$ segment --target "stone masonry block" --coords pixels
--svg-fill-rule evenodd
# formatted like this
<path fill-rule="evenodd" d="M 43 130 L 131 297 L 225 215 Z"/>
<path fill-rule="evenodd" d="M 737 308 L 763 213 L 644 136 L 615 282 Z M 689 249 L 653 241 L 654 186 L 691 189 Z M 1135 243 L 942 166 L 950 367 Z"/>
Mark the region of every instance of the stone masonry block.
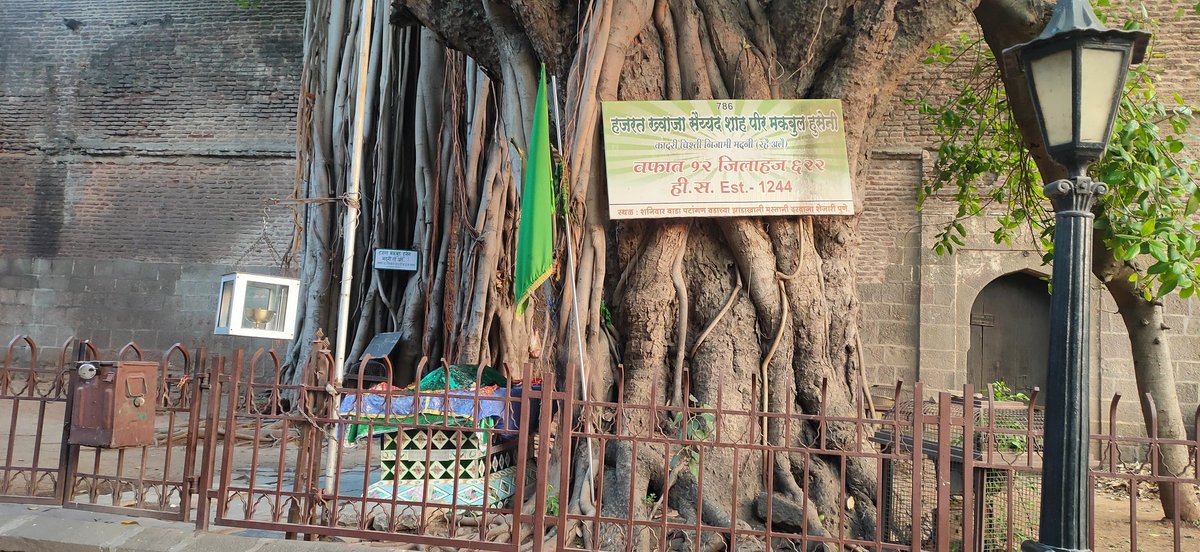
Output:
<path fill-rule="evenodd" d="M 952 325 L 955 321 L 956 314 L 950 306 L 932 304 L 930 305 L 922 305 L 920 308 L 921 325 Z"/>
<path fill-rule="evenodd" d="M 955 296 L 955 287 L 951 285 L 922 284 L 920 290 L 920 303 L 923 305 L 943 305 L 948 306 L 954 304 Z"/>
<path fill-rule="evenodd" d="M 954 352 L 956 345 L 955 327 L 944 325 L 930 325 L 922 328 L 920 343 L 922 351 L 931 350 Z"/>
<path fill-rule="evenodd" d="M 922 349 L 920 353 L 920 374 L 923 379 L 927 371 L 954 371 L 956 363 L 956 353 L 953 351 L 948 351 L 928 350 Z"/>

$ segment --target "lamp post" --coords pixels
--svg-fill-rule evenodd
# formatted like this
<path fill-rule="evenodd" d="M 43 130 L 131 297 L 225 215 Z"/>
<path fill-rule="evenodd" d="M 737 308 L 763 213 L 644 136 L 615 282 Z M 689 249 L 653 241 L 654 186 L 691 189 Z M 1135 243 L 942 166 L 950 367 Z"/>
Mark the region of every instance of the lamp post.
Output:
<path fill-rule="evenodd" d="M 1144 32 L 1106 29 L 1086 0 L 1059 0 L 1047 26 L 1036 39 L 1004 50 L 1007 71 L 1023 71 L 1030 90 L 1042 139 L 1049 156 L 1067 170 L 1067 178 L 1046 184 L 1044 191 L 1056 210 L 1055 253 L 1052 280 L 1051 327 L 1039 541 L 1026 541 L 1022 546 L 1023 552 L 1072 552 L 1088 550 L 1089 496 L 1089 400 L 1090 277 L 1094 199 L 1105 192 L 1105 185 L 1087 178 L 1085 169 L 1105 152 L 1123 89 L 1127 67 L 1142 61 L 1150 35 Z"/>

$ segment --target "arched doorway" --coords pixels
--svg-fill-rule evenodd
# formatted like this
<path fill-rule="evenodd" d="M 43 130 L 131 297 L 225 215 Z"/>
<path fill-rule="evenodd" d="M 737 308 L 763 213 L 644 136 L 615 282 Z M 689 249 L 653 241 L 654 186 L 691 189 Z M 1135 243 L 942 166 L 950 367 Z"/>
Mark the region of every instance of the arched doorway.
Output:
<path fill-rule="evenodd" d="M 1011 389 L 1028 393 L 1035 386 L 1045 389 L 1048 368 L 1050 296 L 1046 282 L 1037 276 L 1022 271 L 998 277 L 980 291 L 972 307 L 970 319 L 971 340 L 968 355 L 969 378 L 980 392 L 985 392 L 986 386 L 994 381 L 1005 381 Z"/>

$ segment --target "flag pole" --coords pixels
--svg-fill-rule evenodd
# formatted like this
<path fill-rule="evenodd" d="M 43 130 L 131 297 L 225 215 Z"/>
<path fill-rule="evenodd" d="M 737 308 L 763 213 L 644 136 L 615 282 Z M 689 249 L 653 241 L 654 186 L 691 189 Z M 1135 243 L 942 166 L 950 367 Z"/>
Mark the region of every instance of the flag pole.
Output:
<path fill-rule="evenodd" d="M 577 289 L 577 278 L 570 217 L 570 202 L 568 198 L 564 216 L 567 250 L 568 277 L 570 282 L 575 333 L 579 358 L 579 369 L 581 377 L 581 388 L 582 398 L 585 404 L 588 400 L 588 381 Z M 555 114 L 556 139 L 561 157 L 565 160 L 566 156 L 563 150 L 562 124 L 561 115 L 559 110 L 557 76 L 551 75 L 551 82 L 552 103 Z M 586 475 L 590 483 L 590 488 L 594 492 L 595 484 L 592 463 L 593 453 L 592 440 L 589 436 L 586 440 L 588 451 L 588 459 Z M 585 407 L 583 410 L 586 416 L 589 409 Z"/>

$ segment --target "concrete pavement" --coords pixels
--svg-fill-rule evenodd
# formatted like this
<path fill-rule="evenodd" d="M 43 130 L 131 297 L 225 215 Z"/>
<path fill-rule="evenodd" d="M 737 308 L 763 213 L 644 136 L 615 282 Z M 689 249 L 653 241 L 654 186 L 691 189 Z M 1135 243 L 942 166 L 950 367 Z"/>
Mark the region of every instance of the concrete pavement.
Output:
<path fill-rule="evenodd" d="M 214 528 L 228 533 L 195 532 L 193 524 L 53 507 L 18 504 L 0 504 L 0 552 L 109 552 L 122 551 L 145 552 L 353 552 L 379 550 L 378 546 L 333 542 L 308 542 L 282 539 L 283 534 L 267 531 Z"/>

